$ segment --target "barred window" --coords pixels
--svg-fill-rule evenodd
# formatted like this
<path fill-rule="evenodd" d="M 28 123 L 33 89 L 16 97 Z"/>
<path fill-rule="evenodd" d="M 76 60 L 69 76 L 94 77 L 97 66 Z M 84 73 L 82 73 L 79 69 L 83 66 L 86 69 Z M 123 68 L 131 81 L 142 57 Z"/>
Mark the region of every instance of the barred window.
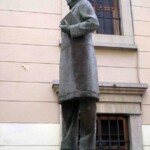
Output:
<path fill-rule="evenodd" d="M 124 116 L 115 115 L 111 116 L 107 115 L 97 115 L 96 126 L 96 150 L 130 150 L 129 146 L 129 142 L 128 125 L 128 117 Z M 80 118 L 79 120 L 78 140 L 78 144 L 79 146 L 80 134 Z"/>
<path fill-rule="evenodd" d="M 121 116 L 103 116 L 99 115 L 101 116 L 97 116 L 97 128 L 96 132 L 97 144 L 97 150 L 129 150 L 129 146 L 128 131 L 127 117 Z"/>
<path fill-rule="evenodd" d="M 120 20 L 119 4 L 119 0 L 88 0 L 90 1 L 92 5 L 95 10 L 97 16 L 100 24 L 99 28 L 97 29 L 97 33 L 100 34 L 106 34 L 117 35 L 121 35 L 121 29 L 120 24 L 121 18 Z"/>

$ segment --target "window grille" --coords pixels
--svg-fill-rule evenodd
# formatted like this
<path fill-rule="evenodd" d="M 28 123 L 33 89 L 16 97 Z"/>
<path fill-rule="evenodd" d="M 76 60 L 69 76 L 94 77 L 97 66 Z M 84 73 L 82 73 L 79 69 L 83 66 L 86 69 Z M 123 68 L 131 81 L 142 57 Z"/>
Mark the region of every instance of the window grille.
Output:
<path fill-rule="evenodd" d="M 97 146 L 97 150 L 129 150 L 129 142 L 128 133 L 127 118 L 122 116 L 97 116 L 97 128 L 96 132 Z"/>
<path fill-rule="evenodd" d="M 129 150 L 129 143 L 128 126 L 128 118 L 125 116 L 117 116 L 101 115 L 97 115 L 96 126 L 96 150 Z M 81 139 L 80 138 L 80 118 L 79 120 L 79 128 L 78 135 L 79 135 L 78 139 Z M 78 146 L 79 144 L 79 140 L 78 141 Z"/>

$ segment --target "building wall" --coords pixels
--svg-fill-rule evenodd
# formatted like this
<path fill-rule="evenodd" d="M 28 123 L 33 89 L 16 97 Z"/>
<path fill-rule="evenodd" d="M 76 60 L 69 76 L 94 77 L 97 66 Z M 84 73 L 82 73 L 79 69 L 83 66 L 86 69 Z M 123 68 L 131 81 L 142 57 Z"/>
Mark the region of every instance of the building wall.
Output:
<path fill-rule="evenodd" d="M 60 35 L 59 23 L 66 7 L 64 1 L 44 0 L 0 0 L 0 49 L 1 53 L 0 58 L 0 150 L 59 150 L 61 132 L 60 131 L 60 110 L 57 97 L 52 88 L 52 80 L 59 80 L 58 71 L 59 73 L 59 63 L 60 49 L 59 44 L 61 36 Z M 149 0 L 132 0 L 132 6 L 134 22 L 135 41 L 138 47 L 138 51 L 133 51 L 127 48 L 121 49 L 96 47 L 96 52 L 99 81 L 104 82 L 120 82 L 133 83 L 144 82 L 149 83 L 150 66 L 149 57 L 149 43 L 150 39 L 149 24 L 150 4 Z M 150 144 L 149 137 L 150 133 L 149 104 L 150 90 L 148 90 L 143 99 L 142 109 L 143 111 L 143 135 L 145 150 L 150 150 Z M 102 39 L 96 38 L 97 42 Z"/>
<path fill-rule="evenodd" d="M 138 62 L 139 78 L 140 82 L 147 83 L 150 85 L 150 43 L 150 16 L 149 18 L 150 12 L 150 1 L 148 0 L 132 0 L 133 19 L 134 28 L 135 36 L 135 43 L 137 44 L 138 48 Z M 149 118 L 150 110 L 150 90 L 149 88 L 143 98 L 142 103 L 142 116 L 143 124 L 142 128 L 143 132 L 143 136 L 144 150 L 150 150 L 150 116 Z"/>
<path fill-rule="evenodd" d="M 59 23 L 61 16 L 61 1 L 43 0 L 1 0 L 0 3 L 0 49 L 1 53 L 0 58 L 0 150 L 59 150 L 60 140 L 60 120 L 59 107 L 56 94 L 52 90 L 52 79 L 58 79 L 58 67 L 60 51 L 59 45 L 60 35 Z"/>

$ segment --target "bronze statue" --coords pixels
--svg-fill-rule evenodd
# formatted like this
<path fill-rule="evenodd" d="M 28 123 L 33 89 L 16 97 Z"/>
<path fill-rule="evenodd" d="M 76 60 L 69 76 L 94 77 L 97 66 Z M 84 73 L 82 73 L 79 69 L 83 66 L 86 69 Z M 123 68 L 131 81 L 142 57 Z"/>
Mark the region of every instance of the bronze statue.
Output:
<path fill-rule="evenodd" d="M 67 4 L 68 4 L 70 8 L 70 12 L 62 19 L 60 27 L 62 31 L 61 51 L 60 64 L 60 77 L 59 100 L 60 104 L 61 102 L 62 112 L 62 135 L 61 150 L 96 150 L 96 137 L 95 133 L 96 115 L 96 103 L 99 99 L 99 92 L 96 62 L 93 44 L 92 43 L 92 32 L 98 28 L 99 23 L 92 6 L 88 0 L 67 0 Z M 80 117 L 80 130 L 78 133 L 78 125 L 79 115 Z M 80 135 L 79 146 L 78 145 L 78 134 L 80 131 Z"/>

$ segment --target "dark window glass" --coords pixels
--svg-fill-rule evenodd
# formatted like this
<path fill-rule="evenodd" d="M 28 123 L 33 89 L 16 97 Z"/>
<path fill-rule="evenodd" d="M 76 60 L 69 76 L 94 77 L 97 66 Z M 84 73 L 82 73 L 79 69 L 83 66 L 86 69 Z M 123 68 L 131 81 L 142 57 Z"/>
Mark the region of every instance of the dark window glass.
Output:
<path fill-rule="evenodd" d="M 98 18 L 100 25 L 98 29 L 97 28 L 97 33 L 102 34 L 111 34 L 120 35 L 121 33 L 120 25 L 120 21 L 119 6 L 118 7 L 119 3 L 118 0 L 89 0 L 91 3 L 93 7 L 94 8 Z"/>

